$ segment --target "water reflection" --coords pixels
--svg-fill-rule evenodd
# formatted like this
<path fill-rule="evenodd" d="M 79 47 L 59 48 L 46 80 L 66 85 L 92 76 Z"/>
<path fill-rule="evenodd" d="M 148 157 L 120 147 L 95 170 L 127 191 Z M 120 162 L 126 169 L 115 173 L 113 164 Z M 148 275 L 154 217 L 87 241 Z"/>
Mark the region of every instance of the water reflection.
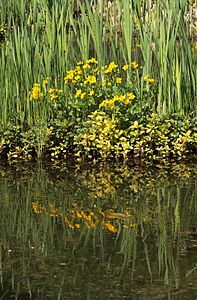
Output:
<path fill-rule="evenodd" d="M 196 240 L 197 186 L 195 165 L 181 164 L 163 167 L 141 168 L 137 166 L 87 166 L 80 168 L 73 168 L 66 166 L 47 166 L 37 165 L 26 168 L 21 167 L 9 169 L 5 166 L 0 168 L 0 206 L 0 267 L 1 299 L 160 299 L 194 299 L 197 292 L 196 285 L 197 262 L 196 257 L 197 242 Z"/>

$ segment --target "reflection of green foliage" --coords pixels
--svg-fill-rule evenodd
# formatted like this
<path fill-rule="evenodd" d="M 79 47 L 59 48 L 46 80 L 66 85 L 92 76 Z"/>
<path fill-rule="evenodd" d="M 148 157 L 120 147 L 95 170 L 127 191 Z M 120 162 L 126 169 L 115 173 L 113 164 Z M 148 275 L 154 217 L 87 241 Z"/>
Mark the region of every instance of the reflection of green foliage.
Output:
<path fill-rule="evenodd" d="M 74 279 L 76 284 L 80 284 L 81 276 L 85 277 L 92 268 L 101 275 L 99 281 L 113 279 L 116 283 L 122 280 L 126 285 L 131 281 L 137 284 L 137 277 L 143 275 L 148 280 L 154 280 L 159 278 L 164 284 L 178 288 L 182 283 L 180 274 L 182 270 L 183 276 L 191 270 L 191 274 L 184 280 L 192 282 L 194 276 L 193 265 L 187 267 L 182 263 L 188 243 L 192 243 L 189 238 L 195 225 L 195 216 L 197 211 L 196 202 L 197 192 L 195 180 L 196 166 L 180 164 L 169 165 L 164 168 L 142 168 L 120 164 L 114 167 L 97 165 L 93 168 L 87 165 L 83 168 L 72 172 L 70 168 L 62 166 L 55 170 L 48 169 L 48 173 L 38 164 L 34 169 L 17 172 L 1 167 L 0 193 L 2 200 L 0 216 L 1 220 L 1 243 L 3 244 L 3 276 L 9 271 L 4 267 L 13 262 L 6 254 L 7 253 L 15 259 L 19 259 L 18 264 L 13 264 L 12 268 L 18 273 L 22 268 L 31 288 L 35 290 L 39 287 L 39 282 L 35 280 L 39 272 L 43 277 L 43 281 L 59 286 L 64 274 L 69 272 L 70 277 L 63 280 L 61 292 L 68 291 L 68 286 Z M 19 284 L 22 280 L 17 275 L 13 275 Z M 26 290 L 27 286 L 22 282 L 20 288 Z M 47 275 L 49 271 L 57 276 L 51 277 Z M 79 270 L 83 263 L 83 273 Z M 134 187 L 138 183 L 138 188 Z"/>

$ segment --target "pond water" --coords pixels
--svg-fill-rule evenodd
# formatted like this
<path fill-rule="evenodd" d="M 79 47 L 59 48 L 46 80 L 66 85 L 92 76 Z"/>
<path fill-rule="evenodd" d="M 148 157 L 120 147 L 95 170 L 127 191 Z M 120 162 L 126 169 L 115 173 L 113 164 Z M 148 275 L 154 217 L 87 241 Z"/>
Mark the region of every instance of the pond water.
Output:
<path fill-rule="evenodd" d="M 197 299 L 197 189 L 196 165 L 182 163 L 163 166 L 146 167 L 122 165 L 87 165 L 83 167 L 72 167 L 67 165 L 55 166 L 43 165 L 41 163 L 36 165 L 8 167 L 3 163 L 0 168 L 0 299 L 125 299 L 144 300 L 157 299 L 190 300 Z"/>

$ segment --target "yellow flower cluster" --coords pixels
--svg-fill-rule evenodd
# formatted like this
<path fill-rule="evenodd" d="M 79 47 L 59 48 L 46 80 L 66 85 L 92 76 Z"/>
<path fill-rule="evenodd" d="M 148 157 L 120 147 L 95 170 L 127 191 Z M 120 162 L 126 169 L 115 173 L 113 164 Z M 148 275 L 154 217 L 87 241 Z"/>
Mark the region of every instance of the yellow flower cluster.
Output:
<path fill-rule="evenodd" d="M 120 77 L 116 77 L 115 80 L 116 83 L 118 84 L 122 83 L 122 78 Z"/>
<path fill-rule="evenodd" d="M 64 78 L 64 82 L 66 85 L 69 81 L 70 79 L 72 83 L 74 83 L 79 79 L 77 78 L 81 79 L 80 78 L 78 71 L 79 70 L 70 70 L 66 72 L 68 73 L 67 74 Z M 81 70 L 79 66 L 80 71 L 81 73 Z M 75 76 L 75 80 L 74 78 Z"/>
<path fill-rule="evenodd" d="M 31 100 L 35 100 L 42 99 L 43 97 L 43 93 L 41 91 L 41 87 L 39 83 L 35 83 L 29 95 L 29 99 Z"/>
<path fill-rule="evenodd" d="M 99 69 L 98 67 L 94 68 L 92 66 L 94 65 L 92 64 L 97 65 L 98 63 L 95 58 L 90 58 L 92 59 L 88 59 L 85 63 L 81 61 L 78 62 L 76 68 L 73 70 L 69 70 L 68 69 L 67 74 L 64 78 L 64 82 L 65 84 L 70 83 L 74 84 L 80 82 L 86 85 L 88 84 L 92 84 L 96 83 L 96 76 L 94 75 L 88 75 L 87 78 L 85 76 L 89 70 L 95 74 L 97 74 L 99 73 Z"/>
<path fill-rule="evenodd" d="M 96 83 L 96 78 L 93 74 L 93 76 L 89 75 L 84 82 L 84 84 L 92 84 Z"/>
<path fill-rule="evenodd" d="M 119 95 L 121 96 L 116 95 L 111 99 L 106 99 L 100 103 L 99 108 L 106 107 L 110 107 L 108 108 L 113 109 L 115 107 L 115 103 L 117 102 L 122 103 L 126 105 L 130 104 L 131 103 L 134 98 L 135 100 L 135 95 L 131 92 L 132 93 L 128 93 L 124 95 Z"/>
<path fill-rule="evenodd" d="M 49 81 L 49 77 L 48 77 L 44 79 L 43 82 L 43 86 L 46 90 L 46 87 Z"/>
<path fill-rule="evenodd" d="M 131 68 L 135 70 L 136 69 L 138 68 L 138 65 L 136 61 L 133 61 L 131 64 Z"/>
<path fill-rule="evenodd" d="M 129 68 L 130 66 L 132 70 L 134 70 L 138 68 L 138 65 L 136 61 L 133 61 L 133 63 L 132 61 L 130 65 L 128 64 L 125 65 L 121 68 L 125 71 L 127 71 Z"/>
<path fill-rule="evenodd" d="M 144 81 L 146 81 L 147 83 L 151 83 L 150 84 L 155 82 L 156 81 L 148 76 L 150 75 L 146 75 L 145 77 L 144 75 Z"/>
<path fill-rule="evenodd" d="M 104 72 L 105 74 L 112 73 L 112 71 L 118 68 L 118 65 L 113 62 L 110 62 L 110 64 L 106 66 L 105 67 L 105 71 Z"/>
<path fill-rule="evenodd" d="M 61 90 L 57 89 L 51 88 L 49 89 L 50 99 L 52 100 L 56 100 L 60 97 L 58 96 L 64 91 L 60 89 Z"/>

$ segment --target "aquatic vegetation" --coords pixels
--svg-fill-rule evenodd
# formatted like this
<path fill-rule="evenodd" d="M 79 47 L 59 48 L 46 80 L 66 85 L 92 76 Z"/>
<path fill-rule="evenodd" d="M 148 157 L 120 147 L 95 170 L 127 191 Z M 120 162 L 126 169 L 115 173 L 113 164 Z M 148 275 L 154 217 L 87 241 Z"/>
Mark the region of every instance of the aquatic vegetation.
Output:
<path fill-rule="evenodd" d="M 99 227 L 112 233 L 118 233 L 122 229 L 136 228 L 137 226 L 134 216 L 131 211 L 124 211 L 123 213 L 115 212 L 111 209 L 106 211 L 104 211 L 100 208 L 95 207 L 94 209 L 86 209 L 86 210 L 78 208 L 74 203 L 72 208 L 68 208 L 66 212 L 64 212 L 56 208 L 50 203 L 47 207 L 37 202 L 32 202 L 32 207 L 33 211 L 37 214 L 44 214 L 48 215 L 52 217 L 61 217 L 68 227 L 73 230 L 82 230 L 83 227 L 88 227 L 86 228 L 93 229 Z M 151 217 L 144 216 L 143 218 L 144 222 L 151 221 Z"/>
<path fill-rule="evenodd" d="M 119 163 L 111 166 L 102 164 L 78 166 L 76 169 L 62 164 L 58 165 L 45 165 L 41 163 L 33 164 L 28 169 L 22 164 L 10 167 L 6 164 L 2 164 L 0 169 L 1 219 L 1 264 L 3 281 L 14 279 L 17 284 L 17 292 L 24 291 L 36 292 L 39 288 L 43 293 L 48 289 L 50 281 L 51 295 L 58 295 L 60 285 L 63 296 L 68 294 L 68 285 L 73 290 L 73 280 L 77 286 L 77 290 L 82 289 L 80 285 L 81 280 L 95 285 L 103 290 L 103 284 L 108 280 L 106 290 L 113 287 L 113 282 L 118 285 L 117 290 L 121 290 L 121 283 L 124 282 L 124 296 L 127 291 L 130 296 L 130 283 L 135 284 L 135 289 L 149 287 L 159 288 L 169 295 L 169 289 L 183 292 L 183 286 L 191 282 L 195 290 L 196 279 L 194 262 L 196 243 L 196 214 L 197 210 L 196 201 L 196 166 L 191 164 L 171 164 L 148 168 Z M 90 274 L 99 274 L 97 278 L 92 281 Z M 187 294 L 191 296 L 191 285 Z M 64 273 L 67 277 L 62 282 Z M 41 275 L 43 280 L 40 286 Z M 23 274 L 18 276 L 19 272 Z"/>

